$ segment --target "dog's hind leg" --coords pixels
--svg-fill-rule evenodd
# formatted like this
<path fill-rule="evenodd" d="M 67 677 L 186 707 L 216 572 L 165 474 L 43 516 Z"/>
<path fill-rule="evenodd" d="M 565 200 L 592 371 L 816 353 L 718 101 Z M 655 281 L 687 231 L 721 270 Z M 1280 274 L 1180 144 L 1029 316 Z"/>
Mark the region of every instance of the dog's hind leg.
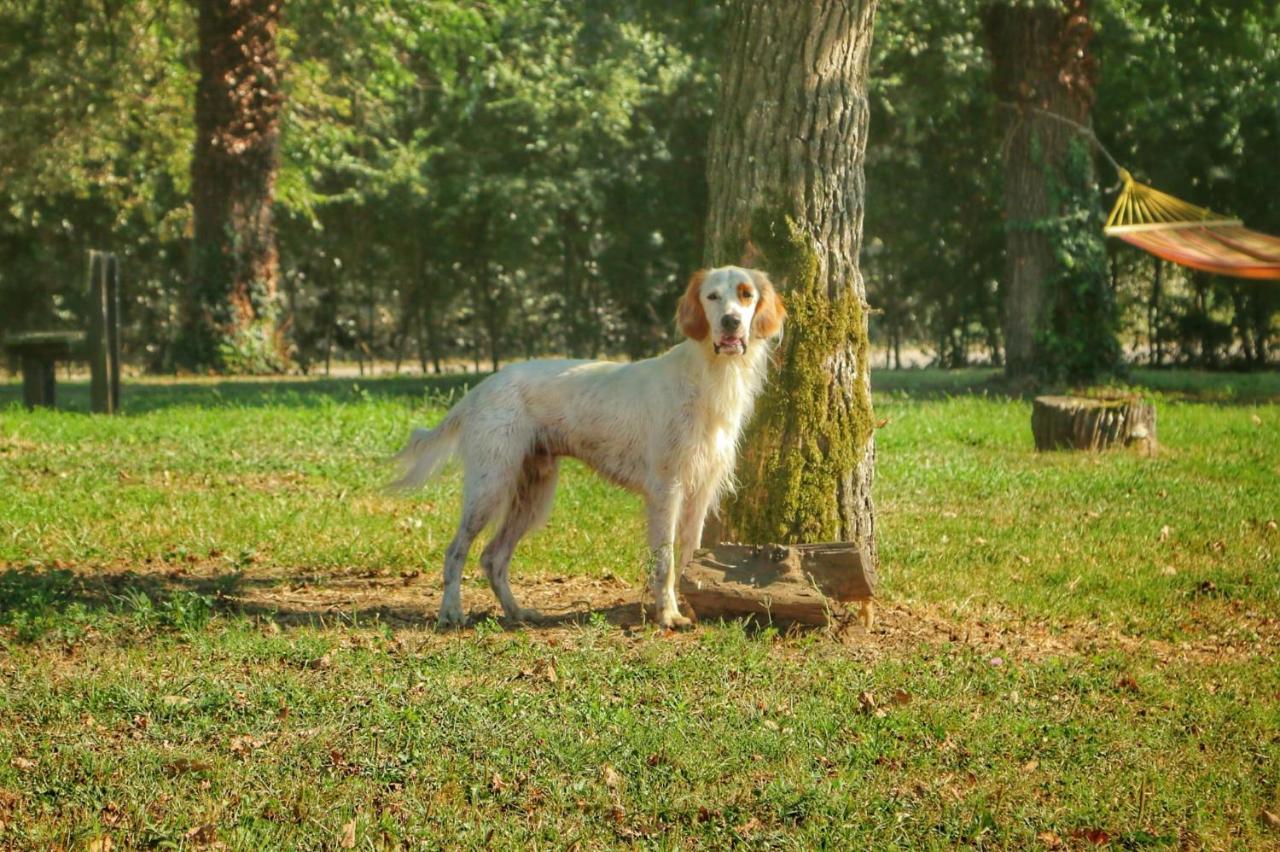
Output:
<path fill-rule="evenodd" d="M 461 601 L 461 581 L 464 567 L 474 539 L 493 521 L 501 506 L 501 498 L 507 490 L 503 481 L 506 477 L 495 475 L 492 471 L 478 472 L 468 469 L 465 481 L 462 516 L 458 531 L 446 552 L 444 567 L 444 591 L 437 623 L 438 628 L 461 627 L 466 623 Z"/>
<path fill-rule="evenodd" d="M 559 464 L 555 457 L 544 454 L 533 454 L 525 460 L 517 487 L 512 496 L 506 517 L 493 539 L 482 552 L 481 562 L 494 593 L 501 604 L 507 618 L 516 621 L 536 621 L 541 617 L 537 611 L 519 606 L 510 588 L 509 567 L 516 546 L 525 534 L 545 522 L 551 511 L 557 481 Z"/>

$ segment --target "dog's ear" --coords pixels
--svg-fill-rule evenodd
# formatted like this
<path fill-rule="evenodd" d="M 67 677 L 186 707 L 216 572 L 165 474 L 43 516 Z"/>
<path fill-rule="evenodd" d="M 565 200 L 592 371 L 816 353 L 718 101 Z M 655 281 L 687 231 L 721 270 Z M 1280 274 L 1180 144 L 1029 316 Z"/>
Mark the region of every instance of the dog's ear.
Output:
<path fill-rule="evenodd" d="M 678 304 L 677 319 L 679 328 L 686 337 L 698 341 L 704 340 L 709 335 L 710 327 L 700 296 L 700 288 L 709 271 L 704 269 L 696 271 L 691 277 L 685 293 Z"/>
<path fill-rule="evenodd" d="M 765 274 L 752 270 L 752 277 L 759 293 L 759 302 L 753 320 L 753 330 L 756 335 L 763 338 L 772 338 L 781 333 L 786 314 L 785 308 L 773 285 Z"/>

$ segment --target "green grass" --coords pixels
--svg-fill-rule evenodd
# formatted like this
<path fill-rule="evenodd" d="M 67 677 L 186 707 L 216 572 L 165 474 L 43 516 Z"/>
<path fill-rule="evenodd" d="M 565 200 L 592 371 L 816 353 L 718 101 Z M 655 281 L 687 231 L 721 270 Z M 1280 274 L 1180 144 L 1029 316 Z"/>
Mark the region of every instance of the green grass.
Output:
<path fill-rule="evenodd" d="M 327 847 L 384 845 L 873 847 L 1084 846 L 1105 838 L 1124 847 L 1280 847 L 1280 834 L 1260 817 L 1280 810 L 1280 532 L 1280 377 L 1140 372 L 1133 379 L 1159 399 L 1159 456 L 1034 453 L 1027 401 L 1001 397 L 989 371 L 877 373 L 879 523 L 884 626 L 867 636 L 706 625 L 685 636 L 618 628 L 598 616 L 574 627 L 505 630 L 491 620 L 461 634 L 435 635 L 426 610 L 393 619 L 372 608 L 290 614 L 240 604 L 250 592 L 404 577 L 432 587 L 457 515 L 458 477 L 450 472 L 412 499 L 384 496 L 385 459 L 415 424 L 434 421 L 457 386 L 416 381 L 129 382 L 126 417 L 88 418 L 83 386 L 60 387 L 70 412 L 23 412 L 15 384 L 0 385 L 0 847 L 83 847 L 108 836 L 119 846 Z M 640 504 L 571 464 L 551 523 L 516 553 L 515 579 L 613 576 L 638 587 L 643 564 Z M 463 595 L 469 609 L 495 608 L 473 566 Z"/>

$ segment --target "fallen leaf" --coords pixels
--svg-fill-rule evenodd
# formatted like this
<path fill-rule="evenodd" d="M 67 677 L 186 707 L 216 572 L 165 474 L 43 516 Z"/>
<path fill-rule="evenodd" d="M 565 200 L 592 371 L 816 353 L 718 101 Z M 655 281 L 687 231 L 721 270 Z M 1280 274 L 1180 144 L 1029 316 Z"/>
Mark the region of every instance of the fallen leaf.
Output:
<path fill-rule="evenodd" d="M 1063 847 L 1063 841 L 1057 834 L 1051 831 L 1044 831 L 1037 834 L 1037 838 L 1047 849 L 1057 849 Z"/>
<path fill-rule="evenodd" d="M 194 826 L 185 833 L 185 837 L 195 845 L 212 845 L 217 839 L 217 830 L 215 825 L 211 824 L 205 824 Z"/>
<path fill-rule="evenodd" d="M 507 784 L 499 773 L 495 771 L 491 776 L 490 785 L 489 784 L 491 792 L 495 793 L 499 793 L 506 789 L 508 785 Z"/>
<path fill-rule="evenodd" d="M 168 771 L 173 774 L 182 774 L 208 771 L 212 769 L 212 765 L 207 762 L 181 757 L 168 762 L 165 766 Z"/>
<path fill-rule="evenodd" d="M 876 710 L 877 704 L 874 695 L 869 691 L 865 690 L 859 693 L 858 700 L 860 708 L 863 712 L 870 712 Z"/>
<path fill-rule="evenodd" d="M 168 707 L 172 708 L 186 706 L 191 704 L 191 699 L 185 696 L 177 695 L 167 695 L 162 697 L 161 703 Z"/>
<path fill-rule="evenodd" d="M 354 848 L 356 844 L 356 823 L 354 819 L 344 825 L 339 843 L 340 846 L 347 849 Z"/>
<path fill-rule="evenodd" d="M 1022 768 L 1025 773 L 1032 773 L 1038 768 L 1039 764 L 1038 760 L 1033 758 L 1027 761 Z"/>
<path fill-rule="evenodd" d="M 319 657 L 306 662 L 306 667 L 315 670 L 326 670 L 332 667 L 333 663 L 331 655 L 326 653 Z"/>
<path fill-rule="evenodd" d="M 1260 813 L 1260 820 L 1268 827 L 1274 829 L 1280 829 L 1280 815 L 1268 810 L 1264 809 Z"/>
<path fill-rule="evenodd" d="M 602 778 L 606 786 L 615 790 L 621 786 L 623 779 L 615 769 L 610 764 L 604 764 L 601 769 Z"/>
<path fill-rule="evenodd" d="M 113 842 L 109 836 L 103 836 L 90 840 L 85 847 L 86 852 L 110 852 L 114 847 Z"/>
<path fill-rule="evenodd" d="M 1139 686 L 1135 678 L 1130 675 L 1126 675 L 1118 680 L 1116 684 L 1116 688 L 1136 693 L 1140 692 Z"/>
<path fill-rule="evenodd" d="M 28 771 L 35 768 L 36 764 L 34 761 L 21 757 L 15 757 L 11 759 L 10 763 L 12 767 L 21 771 Z"/>
<path fill-rule="evenodd" d="M 1178 573 L 1176 568 L 1169 565 L 1165 565 L 1161 570 L 1161 574 L 1164 576 L 1174 576 Z"/>
<path fill-rule="evenodd" d="M 1160 530 L 1158 536 L 1158 541 L 1162 543 L 1166 542 L 1170 536 L 1171 533 L 1171 529 L 1169 525 L 1163 525 Z"/>
<path fill-rule="evenodd" d="M 1100 846 L 1109 843 L 1111 838 L 1108 832 L 1102 829 L 1094 828 L 1079 828 L 1074 830 L 1069 834 L 1072 838 L 1086 841 L 1094 845 Z"/>
<path fill-rule="evenodd" d="M 230 742 L 230 749 L 233 754 L 242 758 L 248 757 L 251 753 L 264 745 L 263 741 L 247 734 L 233 737 Z"/>
<path fill-rule="evenodd" d="M 892 698 L 892 702 L 897 705 L 905 705 L 911 702 L 911 695 L 904 689 L 899 688 L 894 691 Z"/>
<path fill-rule="evenodd" d="M 763 826 L 758 818 L 753 817 L 736 827 L 736 831 L 740 834 L 747 835 L 755 832 Z"/>

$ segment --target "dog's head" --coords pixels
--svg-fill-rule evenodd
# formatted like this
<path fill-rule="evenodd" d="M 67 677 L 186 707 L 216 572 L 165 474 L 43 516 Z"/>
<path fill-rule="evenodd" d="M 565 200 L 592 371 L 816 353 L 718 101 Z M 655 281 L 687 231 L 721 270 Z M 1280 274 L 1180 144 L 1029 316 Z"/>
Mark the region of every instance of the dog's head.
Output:
<path fill-rule="evenodd" d="M 732 356 L 745 354 L 751 341 L 771 339 L 781 333 L 786 311 L 774 287 L 765 274 L 759 271 L 735 266 L 728 266 L 694 273 L 680 302 L 677 317 L 681 332 L 695 341 L 708 341 L 716 355 Z"/>

